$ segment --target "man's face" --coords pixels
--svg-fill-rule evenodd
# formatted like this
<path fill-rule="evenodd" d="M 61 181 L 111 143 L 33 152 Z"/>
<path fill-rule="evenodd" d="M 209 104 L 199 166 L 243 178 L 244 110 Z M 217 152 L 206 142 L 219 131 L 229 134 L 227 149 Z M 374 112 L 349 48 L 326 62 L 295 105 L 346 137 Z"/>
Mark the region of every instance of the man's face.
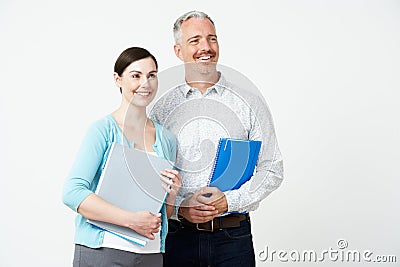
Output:
<path fill-rule="evenodd" d="M 219 47 L 215 28 L 213 24 L 207 19 L 196 18 L 192 18 L 182 23 L 181 28 L 181 37 L 180 44 L 175 44 L 174 49 L 176 54 L 184 63 L 195 62 L 213 63 L 217 63 L 219 55 Z"/>

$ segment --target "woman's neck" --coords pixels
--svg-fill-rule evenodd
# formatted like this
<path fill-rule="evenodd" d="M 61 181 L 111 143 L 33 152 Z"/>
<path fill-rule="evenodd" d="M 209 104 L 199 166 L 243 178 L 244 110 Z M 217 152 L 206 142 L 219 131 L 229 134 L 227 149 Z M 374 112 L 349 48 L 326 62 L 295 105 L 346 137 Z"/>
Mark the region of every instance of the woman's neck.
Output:
<path fill-rule="evenodd" d="M 116 110 L 112 113 L 118 124 L 119 124 L 124 128 L 136 128 L 143 129 L 145 126 L 148 120 L 145 107 L 137 107 L 130 105 L 125 105 L 121 104 L 121 106 Z"/>

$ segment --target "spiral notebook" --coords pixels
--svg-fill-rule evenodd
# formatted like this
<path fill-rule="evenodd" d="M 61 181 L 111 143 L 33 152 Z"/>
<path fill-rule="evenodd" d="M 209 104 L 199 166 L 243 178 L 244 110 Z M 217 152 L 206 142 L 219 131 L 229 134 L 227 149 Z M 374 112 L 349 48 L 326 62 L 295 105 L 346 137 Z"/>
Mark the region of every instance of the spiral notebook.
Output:
<path fill-rule="evenodd" d="M 258 158 L 262 141 L 225 138 L 220 138 L 214 162 L 212 173 L 211 171 L 209 186 L 217 187 L 223 192 L 229 190 L 237 189 L 251 178 L 254 172 Z"/>

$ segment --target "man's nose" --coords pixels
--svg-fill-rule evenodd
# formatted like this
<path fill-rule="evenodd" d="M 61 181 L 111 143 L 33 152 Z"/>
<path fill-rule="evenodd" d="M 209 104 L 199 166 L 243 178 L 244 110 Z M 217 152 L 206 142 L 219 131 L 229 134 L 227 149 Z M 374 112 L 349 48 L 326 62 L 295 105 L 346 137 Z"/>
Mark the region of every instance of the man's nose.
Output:
<path fill-rule="evenodd" d="M 203 51 L 210 51 L 211 49 L 211 47 L 209 42 L 206 38 L 204 41 L 203 39 L 200 43 L 200 50 Z"/>

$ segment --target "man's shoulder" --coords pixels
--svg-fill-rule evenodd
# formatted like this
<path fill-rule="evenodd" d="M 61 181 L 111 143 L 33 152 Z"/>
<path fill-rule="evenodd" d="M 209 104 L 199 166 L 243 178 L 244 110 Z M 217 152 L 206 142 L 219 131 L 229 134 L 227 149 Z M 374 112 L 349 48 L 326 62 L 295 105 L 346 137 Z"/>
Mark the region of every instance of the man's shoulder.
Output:
<path fill-rule="evenodd" d="M 225 80 L 224 84 L 222 86 L 223 90 L 224 89 L 223 93 L 227 96 L 229 96 L 236 101 L 242 102 L 248 106 L 254 106 L 267 104 L 262 94 L 255 88 L 238 84 L 230 81 Z"/>
<path fill-rule="evenodd" d="M 182 101 L 184 98 L 184 92 L 183 94 L 184 85 L 177 85 L 177 86 L 167 89 L 169 90 L 164 90 L 164 92 L 161 92 L 161 96 L 158 98 L 154 100 L 154 106 L 161 105 L 170 104 Z"/>
<path fill-rule="evenodd" d="M 158 98 L 154 100 L 151 107 L 150 108 L 149 116 L 154 120 L 162 124 L 163 119 L 161 118 L 166 116 L 179 105 L 185 100 L 182 90 L 183 87 L 180 85 L 177 86 L 172 88 L 166 91 Z"/>
<path fill-rule="evenodd" d="M 254 83 L 252 83 L 249 79 L 241 78 L 235 78 L 231 76 L 227 77 L 221 74 L 220 82 L 218 83 L 222 88 L 227 89 L 228 92 L 231 92 L 246 99 L 256 99 L 262 97 L 262 95 Z"/>

